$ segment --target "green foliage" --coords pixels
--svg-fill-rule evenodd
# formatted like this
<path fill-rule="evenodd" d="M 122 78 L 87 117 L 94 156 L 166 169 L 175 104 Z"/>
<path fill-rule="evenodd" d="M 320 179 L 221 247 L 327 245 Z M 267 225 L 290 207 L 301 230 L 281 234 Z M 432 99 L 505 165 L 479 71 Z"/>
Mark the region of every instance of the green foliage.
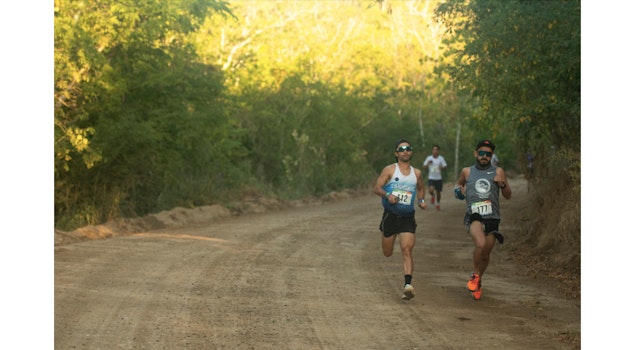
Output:
<path fill-rule="evenodd" d="M 217 1 L 181 1 L 174 3 L 101 1 L 89 2 L 59 0 L 55 2 L 55 180 L 56 224 L 63 227 L 97 223 L 122 215 L 131 216 L 207 199 L 198 199 L 194 193 L 211 194 L 208 166 L 228 164 L 218 154 L 241 147 L 230 142 L 219 143 L 229 148 L 219 150 L 219 144 L 209 147 L 210 136 L 228 139 L 230 127 L 224 117 L 222 95 L 222 74 L 214 67 L 200 64 L 186 37 L 213 11 L 225 11 L 227 4 Z M 198 192 L 202 186 L 206 191 Z"/>
<path fill-rule="evenodd" d="M 372 178 L 379 169 L 392 161 L 392 143 L 405 134 L 418 135 L 418 113 L 421 108 L 429 109 L 430 105 L 422 100 L 425 91 L 432 83 L 434 60 L 439 54 L 435 47 L 442 34 L 432 17 L 433 2 L 394 4 L 391 18 L 377 6 L 370 7 L 354 2 L 341 3 L 318 1 L 295 2 L 273 1 L 256 4 L 237 1 L 233 9 L 237 19 L 211 18 L 196 39 L 198 50 L 205 62 L 218 62 L 227 74 L 227 87 L 236 100 L 237 110 L 230 113 L 247 132 L 253 172 L 261 182 L 295 195 L 317 194 L 352 186 L 360 186 L 359 176 Z M 424 127 L 448 124 L 442 112 L 433 119 L 426 119 Z M 454 130 L 449 127 L 436 137 L 454 139 Z M 436 99 L 435 91 L 428 93 L 432 102 Z M 361 172 L 356 178 L 348 174 Z M 437 82 L 436 89 L 442 90 Z"/>
<path fill-rule="evenodd" d="M 369 185 L 382 167 L 395 160 L 392 151 L 394 141 L 405 136 L 415 144 L 415 165 L 419 166 L 433 144 L 441 144 L 448 162 L 454 163 L 454 145 L 457 129 L 475 107 L 454 91 L 447 74 L 435 75 L 435 67 L 446 61 L 440 39 L 446 35 L 444 25 L 435 19 L 433 9 L 440 2 L 308 1 L 235 1 L 187 0 L 174 2 L 116 1 L 83 2 L 58 0 L 55 4 L 55 133 L 56 225 L 67 227 L 97 223 L 117 217 L 142 215 L 171 207 L 204 205 L 259 192 L 291 199 Z M 475 130 L 466 130 L 461 137 L 461 144 L 472 144 Z M 460 149 L 459 163 L 468 156 Z"/>
<path fill-rule="evenodd" d="M 509 131 L 516 130 L 520 136 L 518 147 L 524 149 L 540 147 L 566 147 L 580 151 L 580 47 L 581 38 L 580 21 L 580 1 L 563 0 L 553 1 L 477 1 L 450 1 L 439 7 L 439 15 L 446 19 L 446 24 L 467 42 L 463 47 L 452 44 L 453 65 L 447 65 L 447 70 L 461 89 L 480 100 L 481 112 L 474 115 L 475 125 L 490 129 L 494 137 L 505 128 Z"/>

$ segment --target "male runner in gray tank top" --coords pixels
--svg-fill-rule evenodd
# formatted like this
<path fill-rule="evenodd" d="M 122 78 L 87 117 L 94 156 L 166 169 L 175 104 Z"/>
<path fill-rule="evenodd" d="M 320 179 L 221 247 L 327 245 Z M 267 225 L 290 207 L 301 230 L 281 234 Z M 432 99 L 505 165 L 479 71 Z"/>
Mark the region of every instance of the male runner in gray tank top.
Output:
<path fill-rule="evenodd" d="M 474 152 L 475 164 L 469 167 L 463 168 L 455 186 L 455 197 L 462 200 L 466 200 L 466 212 L 464 218 L 464 223 L 475 245 L 473 252 L 473 271 L 467 284 L 467 288 L 475 300 L 480 300 L 482 293 L 482 277 L 489 263 L 491 253 L 497 239 L 502 245 L 504 239 L 499 230 L 500 217 L 499 192 L 507 199 L 511 198 L 512 193 L 503 169 L 492 165 L 491 161 L 495 146 L 490 140 L 483 140 L 478 142 Z"/>

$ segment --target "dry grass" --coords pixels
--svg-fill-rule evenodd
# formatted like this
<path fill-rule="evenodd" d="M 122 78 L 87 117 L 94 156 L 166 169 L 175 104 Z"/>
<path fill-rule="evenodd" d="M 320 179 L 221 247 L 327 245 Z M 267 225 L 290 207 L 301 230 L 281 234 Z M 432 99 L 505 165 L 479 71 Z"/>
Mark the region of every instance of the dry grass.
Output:
<path fill-rule="evenodd" d="M 537 278 L 543 278 L 557 281 L 564 294 L 571 298 L 580 298 L 581 272 L 581 227 L 579 159 L 569 153 L 554 156 L 552 165 L 556 164 L 560 166 L 549 168 L 550 176 L 537 177 L 525 199 L 510 215 L 512 220 L 516 223 L 515 232 L 515 243 L 511 245 L 517 259 L 528 267 L 529 274 Z"/>

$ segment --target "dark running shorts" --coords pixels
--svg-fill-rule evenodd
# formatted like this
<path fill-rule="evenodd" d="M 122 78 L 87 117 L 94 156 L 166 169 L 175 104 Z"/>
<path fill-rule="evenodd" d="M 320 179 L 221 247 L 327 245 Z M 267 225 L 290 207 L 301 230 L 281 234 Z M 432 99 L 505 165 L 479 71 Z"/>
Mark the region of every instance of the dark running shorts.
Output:
<path fill-rule="evenodd" d="M 434 187 L 437 192 L 442 192 L 443 186 L 443 180 L 436 180 L 428 179 L 428 187 Z"/>
<path fill-rule="evenodd" d="M 379 226 L 379 230 L 383 232 L 384 237 L 389 237 L 395 234 L 406 232 L 415 233 L 417 225 L 415 219 L 414 215 L 410 217 L 405 217 L 397 216 L 390 212 L 385 210 L 382 216 L 382 219 Z"/>
<path fill-rule="evenodd" d="M 470 224 L 474 221 L 479 221 L 483 224 L 484 228 L 485 235 L 493 234 L 502 245 L 504 241 L 503 235 L 499 231 L 499 227 L 500 219 L 483 219 L 480 214 L 476 213 L 470 214 L 466 214 L 464 218 L 464 223 L 469 234 Z"/>

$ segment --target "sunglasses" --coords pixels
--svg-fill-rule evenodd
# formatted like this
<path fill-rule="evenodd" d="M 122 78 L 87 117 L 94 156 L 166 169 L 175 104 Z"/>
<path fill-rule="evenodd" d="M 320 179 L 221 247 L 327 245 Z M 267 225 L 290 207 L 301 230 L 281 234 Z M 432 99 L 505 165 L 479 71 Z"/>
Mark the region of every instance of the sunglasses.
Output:
<path fill-rule="evenodd" d="M 490 157 L 492 156 L 492 152 L 481 150 L 479 150 L 478 153 L 479 156 L 483 156 Z"/>
<path fill-rule="evenodd" d="M 397 152 L 402 152 L 406 151 L 410 152 L 412 151 L 412 147 L 410 146 L 402 146 L 396 149 Z"/>

